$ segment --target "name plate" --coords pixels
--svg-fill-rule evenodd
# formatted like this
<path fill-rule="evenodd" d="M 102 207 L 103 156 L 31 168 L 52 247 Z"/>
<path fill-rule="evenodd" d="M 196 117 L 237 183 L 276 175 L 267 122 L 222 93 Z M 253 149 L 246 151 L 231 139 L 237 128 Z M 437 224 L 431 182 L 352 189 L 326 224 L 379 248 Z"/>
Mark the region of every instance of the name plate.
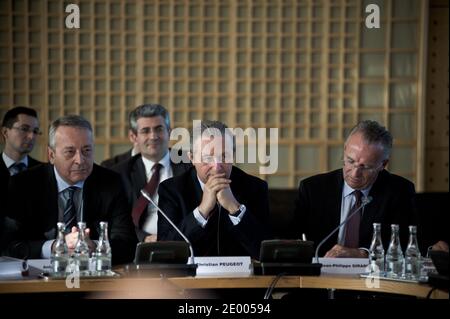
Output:
<path fill-rule="evenodd" d="M 322 265 L 321 273 L 323 274 L 327 273 L 328 274 L 359 274 L 366 273 L 370 270 L 368 269 L 369 263 L 368 258 L 319 258 L 319 261 Z"/>
<path fill-rule="evenodd" d="M 251 260 L 249 256 L 233 256 L 225 257 L 219 256 L 217 257 L 195 257 L 195 262 L 198 266 L 197 271 L 197 275 L 225 274 L 242 274 L 251 275 Z"/>

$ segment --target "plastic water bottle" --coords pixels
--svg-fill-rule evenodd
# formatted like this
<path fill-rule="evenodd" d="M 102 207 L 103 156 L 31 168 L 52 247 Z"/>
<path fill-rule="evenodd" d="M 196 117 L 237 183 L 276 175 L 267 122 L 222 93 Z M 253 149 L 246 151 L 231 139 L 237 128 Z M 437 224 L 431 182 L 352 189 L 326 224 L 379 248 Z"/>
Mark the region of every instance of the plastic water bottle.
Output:
<path fill-rule="evenodd" d="M 390 243 L 388 249 L 386 253 L 386 276 L 392 278 L 401 278 L 403 273 L 403 255 L 399 237 L 399 225 L 395 224 L 391 224 L 391 236 Z"/>
<path fill-rule="evenodd" d="M 85 238 L 85 232 L 86 226 L 85 222 L 78 222 L 78 240 L 75 247 L 73 257 L 76 269 L 80 272 L 80 275 L 89 275 L 89 248 Z"/>
<path fill-rule="evenodd" d="M 65 224 L 61 222 L 57 222 L 57 228 L 58 234 L 52 248 L 51 261 L 52 268 L 54 276 L 65 276 L 69 260 L 68 249 L 65 239 L 64 232 L 65 228 Z"/>
<path fill-rule="evenodd" d="M 384 276 L 385 266 L 385 253 L 381 238 L 381 223 L 373 223 L 373 235 L 369 251 L 370 261 L 370 273 L 375 274 L 380 276 Z"/>
<path fill-rule="evenodd" d="M 95 269 L 98 274 L 104 274 L 111 270 L 111 249 L 110 244 L 108 238 L 108 222 L 100 222 L 100 235 L 98 243 L 96 250 L 95 259 Z"/>
<path fill-rule="evenodd" d="M 420 276 L 421 260 L 421 254 L 419 248 L 417 237 L 417 226 L 409 226 L 409 239 L 407 247 L 405 251 L 405 258 L 404 275 L 405 279 L 418 280 Z"/>

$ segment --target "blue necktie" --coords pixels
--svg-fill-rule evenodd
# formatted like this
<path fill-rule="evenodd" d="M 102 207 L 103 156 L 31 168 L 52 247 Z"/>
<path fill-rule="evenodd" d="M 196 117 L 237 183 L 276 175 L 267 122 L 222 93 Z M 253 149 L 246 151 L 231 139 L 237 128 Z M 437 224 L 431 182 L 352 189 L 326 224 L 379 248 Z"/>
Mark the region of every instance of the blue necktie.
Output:
<path fill-rule="evenodd" d="M 15 163 L 9 167 L 9 169 L 11 176 L 13 176 L 23 171 L 27 168 L 25 164 L 22 162 L 17 162 Z"/>
<path fill-rule="evenodd" d="M 76 219 L 76 212 L 73 197 L 74 197 L 74 193 L 77 188 L 77 187 L 73 186 L 69 187 L 63 191 L 63 197 L 66 199 L 64 211 L 63 218 L 66 228 L 66 233 L 70 232 L 72 227 L 77 225 L 76 224 L 77 220 Z"/>

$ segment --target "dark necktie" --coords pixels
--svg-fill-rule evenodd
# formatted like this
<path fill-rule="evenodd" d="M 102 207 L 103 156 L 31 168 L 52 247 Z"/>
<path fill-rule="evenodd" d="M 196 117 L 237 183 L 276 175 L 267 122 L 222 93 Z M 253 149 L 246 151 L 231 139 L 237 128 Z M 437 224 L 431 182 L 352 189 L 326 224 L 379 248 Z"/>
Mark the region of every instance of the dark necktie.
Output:
<path fill-rule="evenodd" d="M 153 173 L 150 180 L 143 189 L 151 196 L 154 195 L 158 186 L 160 178 L 160 170 L 163 166 L 157 162 L 152 168 Z M 140 195 L 138 199 L 135 203 L 133 207 L 132 214 L 133 222 L 135 226 L 139 227 L 139 221 L 145 208 L 147 207 L 148 201 L 144 196 Z"/>
<path fill-rule="evenodd" d="M 359 211 L 353 215 L 347 223 L 345 235 L 345 242 L 344 246 L 352 248 L 359 248 L 359 231 L 361 216 L 361 212 Z M 356 210 L 360 208 L 362 201 L 361 202 L 362 196 L 362 191 L 356 190 L 352 193 L 355 197 L 355 202 L 353 206 L 349 211 L 349 215 L 353 213 Z"/>
<path fill-rule="evenodd" d="M 76 225 L 77 220 L 76 219 L 76 212 L 74 202 L 74 193 L 77 188 L 77 187 L 73 186 L 69 187 L 63 191 L 63 196 L 66 200 L 64 209 L 63 220 L 65 224 L 66 228 L 65 227 L 66 233 L 71 232 L 71 228 Z"/>
<path fill-rule="evenodd" d="M 9 169 L 11 176 L 15 175 L 23 171 L 27 168 L 25 164 L 22 162 L 17 162 L 15 163 L 9 167 Z"/>

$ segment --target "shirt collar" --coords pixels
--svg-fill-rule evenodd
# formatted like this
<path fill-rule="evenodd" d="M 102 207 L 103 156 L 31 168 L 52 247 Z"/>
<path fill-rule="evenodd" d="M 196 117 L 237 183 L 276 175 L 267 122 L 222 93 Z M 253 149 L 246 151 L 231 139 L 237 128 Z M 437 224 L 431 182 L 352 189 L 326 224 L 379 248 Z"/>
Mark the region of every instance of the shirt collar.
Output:
<path fill-rule="evenodd" d="M 7 168 L 9 168 L 13 165 L 15 164 L 16 162 L 3 152 L 2 155 L 3 160 Z M 24 163 L 27 168 L 28 166 L 28 157 L 26 154 L 21 160 L 16 163 L 18 163 Z"/>
<path fill-rule="evenodd" d="M 59 193 L 72 186 L 74 186 L 82 189 L 85 181 L 80 181 L 73 185 L 71 185 L 64 181 L 62 177 L 59 174 L 55 166 L 53 166 L 56 179 L 57 182 L 58 192 Z"/>
<path fill-rule="evenodd" d="M 149 176 L 153 167 L 156 162 L 150 160 L 143 156 L 141 156 L 142 158 L 143 163 L 145 167 L 147 177 L 148 176 Z M 160 161 L 157 162 L 162 165 L 162 169 L 166 168 L 170 166 L 170 153 L 168 150 L 166 153 Z"/>
<path fill-rule="evenodd" d="M 343 197 L 343 198 L 347 197 L 347 196 L 352 194 L 355 190 L 356 189 L 351 188 L 344 180 Z M 372 186 L 371 184 L 370 186 L 364 189 L 360 190 L 363 194 L 364 197 L 367 197 L 369 193 Z"/>

